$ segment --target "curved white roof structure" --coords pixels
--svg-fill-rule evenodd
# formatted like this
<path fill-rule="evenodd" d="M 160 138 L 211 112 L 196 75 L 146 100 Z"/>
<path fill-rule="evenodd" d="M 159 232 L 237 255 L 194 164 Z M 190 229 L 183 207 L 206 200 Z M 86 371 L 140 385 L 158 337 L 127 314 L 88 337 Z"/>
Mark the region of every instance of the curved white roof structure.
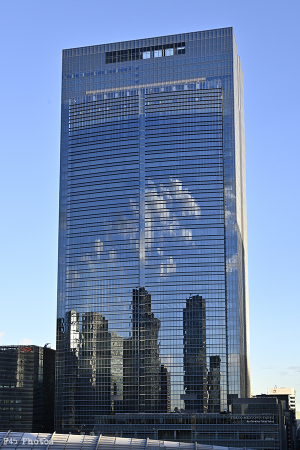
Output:
<path fill-rule="evenodd" d="M 34 433 L 21 433 L 7 431 L 9 432 L 0 432 L 0 449 L 3 450 L 173 450 L 177 449 L 192 450 L 224 450 L 235 449 L 232 447 L 228 447 L 204 445 L 197 443 L 188 443 L 145 439 L 123 438 L 119 437 L 95 436 L 85 435 Z"/>

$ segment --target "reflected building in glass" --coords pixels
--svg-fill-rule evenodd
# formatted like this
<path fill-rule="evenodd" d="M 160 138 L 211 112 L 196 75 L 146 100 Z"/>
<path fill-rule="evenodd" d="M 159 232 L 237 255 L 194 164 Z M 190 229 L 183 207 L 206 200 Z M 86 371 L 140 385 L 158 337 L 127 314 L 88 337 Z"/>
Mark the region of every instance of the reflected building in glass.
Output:
<path fill-rule="evenodd" d="M 123 373 L 124 379 L 124 396 L 123 411 L 128 412 L 141 413 L 154 412 L 159 413 L 162 407 L 167 413 L 167 404 L 163 405 L 163 398 L 167 403 L 167 398 L 162 394 L 164 372 L 162 369 L 159 347 L 159 332 L 161 324 L 160 320 L 156 318 L 151 310 L 151 295 L 143 288 L 133 289 L 132 314 L 132 319 L 131 323 L 132 335 L 124 343 L 124 360 L 123 365 L 124 369 Z"/>
<path fill-rule="evenodd" d="M 130 414 L 144 415 L 217 413 L 226 410 L 233 397 L 249 397 L 247 250 L 243 95 L 242 71 L 232 28 L 221 29 L 63 50 L 59 248 L 57 338 L 56 426 L 58 432 L 94 432 L 107 421 L 121 421 Z"/>
<path fill-rule="evenodd" d="M 185 406 L 185 410 L 192 413 L 202 413 L 207 412 L 207 372 L 206 349 L 206 312 L 205 299 L 198 295 L 194 295 L 186 300 L 186 306 L 183 310 L 183 331 L 184 337 L 183 341 L 184 347 L 183 351 L 184 355 L 183 359 L 184 363 L 184 383 L 185 393 L 180 397 L 184 400 Z"/>

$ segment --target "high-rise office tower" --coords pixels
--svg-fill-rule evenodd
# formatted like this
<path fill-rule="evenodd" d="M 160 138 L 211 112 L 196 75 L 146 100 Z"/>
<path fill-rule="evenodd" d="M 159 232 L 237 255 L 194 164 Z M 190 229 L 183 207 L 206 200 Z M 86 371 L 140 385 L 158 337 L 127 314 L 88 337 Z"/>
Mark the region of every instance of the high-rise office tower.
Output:
<path fill-rule="evenodd" d="M 225 411 L 232 397 L 249 397 L 247 258 L 243 94 L 242 71 L 232 28 L 221 29 L 63 50 L 58 299 L 56 431 L 105 432 L 106 423 L 125 423 L 130 414 L 134 416 L 129 424 L 137 423 L 134 433 L 139 434 L 138 415 L 157 415 L 196 414 Z"/>

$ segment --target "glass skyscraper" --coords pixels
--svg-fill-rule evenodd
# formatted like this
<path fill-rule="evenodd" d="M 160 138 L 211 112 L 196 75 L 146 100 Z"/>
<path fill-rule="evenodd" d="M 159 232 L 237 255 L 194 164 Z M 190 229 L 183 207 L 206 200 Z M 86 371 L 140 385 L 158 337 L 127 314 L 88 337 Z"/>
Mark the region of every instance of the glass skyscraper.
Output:
<path fill-rule="evenodd" d="M 225 411 L 233 397 L 246 397 L 250 395 L 248 336 L 248 302 L 243 87 L 242 71 L 232 27 L 220 29 L 63 50 L 58 292 L 57 334 L 56 431 L 61 432 L 105 432 L 105 424 L 121 423 L 131 417 L 135 435 L 139 436 L 143 421 L 187 416 Z"/>

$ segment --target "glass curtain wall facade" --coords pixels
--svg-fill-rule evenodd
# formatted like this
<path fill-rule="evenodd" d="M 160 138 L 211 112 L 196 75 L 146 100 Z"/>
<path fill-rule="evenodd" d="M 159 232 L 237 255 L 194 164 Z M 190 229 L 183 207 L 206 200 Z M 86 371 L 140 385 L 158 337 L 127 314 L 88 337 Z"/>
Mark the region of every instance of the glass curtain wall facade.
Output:
<path fill-rule="evenodd" d="M 226 410 L 231 398 L 249 396 L 247 256 L 242 72 L 232 28 L 207 31 L 73 49 L 63 50 L 60 204 L 57 330 L 56 430 L 66 432 L 94 431 L 104 416 L 143 413 L 160 414 L 220 412 Z"/>

